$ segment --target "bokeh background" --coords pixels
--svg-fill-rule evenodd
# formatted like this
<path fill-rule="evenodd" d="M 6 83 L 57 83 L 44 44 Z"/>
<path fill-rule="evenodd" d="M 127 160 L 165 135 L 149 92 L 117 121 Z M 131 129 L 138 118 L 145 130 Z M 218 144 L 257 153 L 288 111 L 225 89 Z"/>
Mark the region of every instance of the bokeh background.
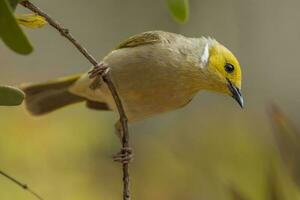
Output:
<path fill-rule="evenodd" d="M 170 199 L 225 200 L 229 199 L 244 200 L 253 200 L 300 199 L 298 173 L 299 167 L 298 126 L 300 98 L 299 87 L 300 82 L 299 75 L 300 11 L 300 0 L 250 0 L 246 1 L 234 0 L 221 1 L 217 0 L 190 0 L 190 20 L 185 24 L 176 23 L 170 15 L 165 0 L 133 0 L 129 1 L 115 0 L 88 1 L 78 0 L 33 1 L 63 24 L 100 60 L 123 39 L 140 32 L 151 30 L 162 30 L 179 33 L 192 37 L 211 36 L 224 44 L 236 54 L 243 68 L 243 92 L 245 100 L 245 109 L 241 110 L 231 98 L 214 93 L 202 92 L 185 108 L 130 125 L 131 143 L 135 153 L 135 159 L 130 168 L 133 199 L 149 199 L 166 200 Z M 117 115 L 109 112 L 99 112 L 86 109 L 84 105 L 77 104 L 39 118 L 30 116 L 23 107 L 0 107 L 0 168 L 32 187 L 46 199 L 66 200 L 99 199 L 112 200 L 121 198 L 121 166 L 111 160 L 111 156 L 119 150 L 120 144 L 114 133 L 113 123 L 117 120 Z M 0 42 L 0 84 L 17 85 L 26 82 L 38 82 L 88 70 L 91 65 L 69 43 L 50 27 L 46 27 L 36 30 L 25 30 L 36 50 L 29 56 L 17 55 Z M 6 179 L 0 177 L 0 199 L 30 200 L 34 198 Z M 28 10 L 18 8 L 17 12 L 24 13 Z M 272 107 L 275 103 L 283 112 Z"/>

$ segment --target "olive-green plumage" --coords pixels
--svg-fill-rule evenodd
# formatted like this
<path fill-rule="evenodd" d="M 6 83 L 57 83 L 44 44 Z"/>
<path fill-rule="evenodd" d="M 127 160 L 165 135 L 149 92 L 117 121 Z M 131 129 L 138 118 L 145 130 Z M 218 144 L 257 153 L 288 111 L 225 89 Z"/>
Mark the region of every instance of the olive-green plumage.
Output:
<path fill-rule="evenodd" d="M 210 38 L 190 38 L 177 34 L 160 31 L 150 31 L 133 36 L 126 40 L 104 58 L 102 62 L 109 67 L 112 79 L 122 99 L 129 122 L 140 120 L 161 113 L 179 108 L 189 103 L 196 93 L 202 90 L 209 90 L 227 94 L 233 96 L 239 103 L 242 107 L 243 103 L 240 92 L 241 84 L 241 72 L 239 64 L 237 60 L 231 52 L 215 40 Z M 26 103 L 28 110 L 37 115 L 46 113 L 69 104 L 86 101 L 88 107 L 103 110 L 116 110 L 114 102 L 106 84 L 102 83 L 100 87 L 95 90 L 90 89 L 91 80 L 89 78 L 87 73 L 80 75 L 58 80 L 38 85 L 31 85 L 23 87 L 26 94 Z"/>

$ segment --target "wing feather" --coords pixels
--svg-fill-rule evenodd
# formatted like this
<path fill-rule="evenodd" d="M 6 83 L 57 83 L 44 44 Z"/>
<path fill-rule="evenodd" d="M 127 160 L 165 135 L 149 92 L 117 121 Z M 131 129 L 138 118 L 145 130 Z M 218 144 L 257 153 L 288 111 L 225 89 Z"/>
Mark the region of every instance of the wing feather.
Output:
<path fill-rule="evenodd" d="M 143 45 L 158 43 L 162 41 L 162 34 L 161 36 L 162 31 L 148 31 L 150 32 L 146 32 L 135 35 L 129 38 L 120 44 L 118 45 L 116 49 L 126 48 L 130 48 Z"/>

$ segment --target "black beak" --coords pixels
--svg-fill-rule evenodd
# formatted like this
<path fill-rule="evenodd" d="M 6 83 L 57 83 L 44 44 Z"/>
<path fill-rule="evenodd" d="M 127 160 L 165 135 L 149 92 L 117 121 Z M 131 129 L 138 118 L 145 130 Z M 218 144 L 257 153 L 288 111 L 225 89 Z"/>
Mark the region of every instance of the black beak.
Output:
<path fill-rule="evenodd" d="M 232 96 L 238 103 L 241 107 L 242 108 L 244 107 L 244 103 L 242 95 L 240 89 L 233 85 L 231 81 L 228 79 L 227 78 L 228 84 L 229 85 L 227 85 L 232 94 Z"/>

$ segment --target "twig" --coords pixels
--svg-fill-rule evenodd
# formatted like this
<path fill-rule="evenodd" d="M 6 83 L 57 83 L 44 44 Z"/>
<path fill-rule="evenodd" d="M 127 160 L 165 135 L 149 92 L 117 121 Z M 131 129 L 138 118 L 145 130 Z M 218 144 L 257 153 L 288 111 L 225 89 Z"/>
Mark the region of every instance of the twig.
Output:
<path fill-rule="evenodd" d="M 126 115 L 120 99 L 112 82 L 109 73 L 105 73 L 107 74 L 103 77 L 105 82 L 106 82 L 114 98 L 120 116 L 120 120 L 122 128 L 122 145 L 123 149 L 127 149 L 130 147 L 129 144 L 129 137 L 127 117 Z M 124 163 L 122 164 L 123 174 L 123 200 L 129 200 L 131 199 L 130 195 L 129 184 L 130 183 L 129 176 L 130 178 L 129 171 L 129 165 L 128 163 Z"/>
<path fill-rule="evenodd" d="M 41 200 L 43 200 L 43 198 L 35 192 L 29 187 L 28 186 L 28 185 L 22 183 L 16 179 L 4 172 L 0 170 L 0 174 L 13 182 L 19 186 L 33 195 L 38 199 Z"/>
<path fill-rule="evenodd" d="M 100 62 L 97 62 L 95 58 L 73 37 L 69 30 L 62 26 L 54 20 L 47 14 L 30 2 L 26 0 L 21 2 L 22 5 L 27 8 L 41 16 L 44 17 L 49 24 L 61 33 L 61 35 L 68 39 L 89 61 L 94 67 L 98 67 L 100 64 Z M 113 83 L 110 77 L 110 73 L 108 68 L 107 73 L 103 73 L 103 79 L 107 84 L 113 97 L 119 113 L 122 130 L 122 145 L 123 149 L 125 148 L 129 148 L 129 136 L 127 118 L 121 100 Z M 123 200 L 130 200 L 129 182 L 129 167 L 128 163 L 122 163 L 123 171 Z"/>

